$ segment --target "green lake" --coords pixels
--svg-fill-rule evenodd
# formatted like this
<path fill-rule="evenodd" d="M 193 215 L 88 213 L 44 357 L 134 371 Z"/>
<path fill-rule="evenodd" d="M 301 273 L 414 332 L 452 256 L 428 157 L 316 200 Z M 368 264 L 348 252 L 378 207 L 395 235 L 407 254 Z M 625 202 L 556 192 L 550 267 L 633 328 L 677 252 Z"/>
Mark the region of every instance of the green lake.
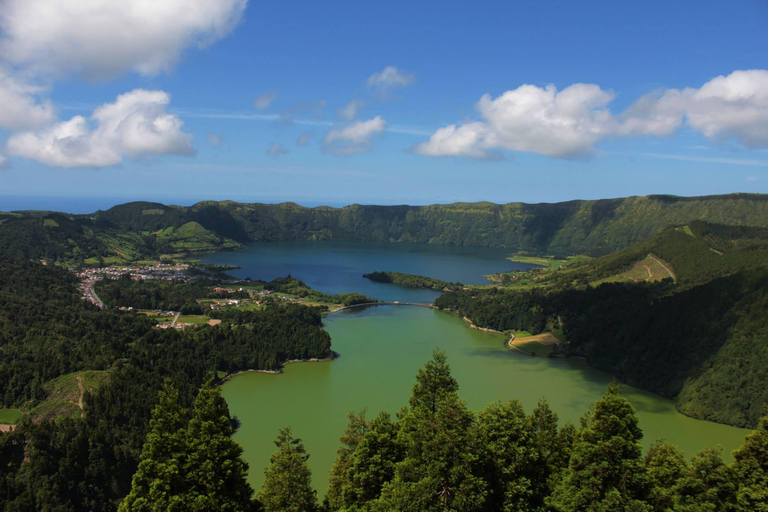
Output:
<path fill-rule="evenodd" d="M 322 495 L 327 486 L 327 476 L 349 413 L 366 407 L 371 418 L 383 409 L 394 413 L 407 403 L 417 370 L 429 359 L 434 348 L 445 350 L 462 396 L 475 411 L 495 400 L 519 399 L 528 413 L 544 396 L 563 421 L 575 422 L 603 394 L 612 377 L 592 369 L 579 360 L 536 358 L 505 349 L 503 336 L 471 329 L 455 314 L 418 307 L 384 306 L 331 313 L 323 319 L 339 358 L 331 362 L 289 364 L 281 375 L 246 373 L 229 380 L 222 389 L 231 411 L 242 423 L 234 438 L 243 446 L 250 469 L 249 480 L 256 490 L 260 487 L 278 429 L 291 424 L 295 435 L 302 438 L 310 457 L 314 485 Z M 498 251 L 478 249 L 464 254 L 432 248 L 425 254 L 413 253 L 414 247 L 403 246 L 399 253 L 396 243 L 387 246 L 393 266 L 376 256 L 374 244 L 312 243 L 256 244 L 240 252 L 206 256 L 207 262 L 243 264 L 243 271 L 256 278 L 272 264 L 286 265 L 283 270 L 325 292 L 354 291 L 336 286 L 319 286 L 316 282 L 374 270 L 413 271 L 414 267 L 427 269 L 418 273 L 455 281 L 458 275 L 480 274 L 514 268 Z M 683 448 L 688 456 L 703 448 L 722 445 L 726 459 L 750 431 L 697 420 L 678 414 L 672 402 L 656 395 L 622 385 L 623 392 L 637 409 L 647 445 L 661 437 Z M 381 287 L 366 289 L 364 293 L 389 300 L 412 300 L 409 291 L 375 283 Z M 444 273 L 435 276 L 429 272 L 431 257 L 443 262 L 432 265 Z M 451 274 L 448 262 L 460 265 L 460 272 Z M 287 263 L 275 263 L 283 253 Z"/>

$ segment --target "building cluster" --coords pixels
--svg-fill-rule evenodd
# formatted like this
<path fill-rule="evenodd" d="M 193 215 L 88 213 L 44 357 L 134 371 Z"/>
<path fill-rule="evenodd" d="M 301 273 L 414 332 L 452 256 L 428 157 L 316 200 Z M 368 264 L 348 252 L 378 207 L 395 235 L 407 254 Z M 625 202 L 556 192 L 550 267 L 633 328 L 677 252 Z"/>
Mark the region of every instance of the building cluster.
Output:
<path fill-rule="evenodd" d="M 124 267 L 110 267 L 88 268 L 81 269 L 77 274 L 81 280 L 91 279 L 98 280 L 105 277 L 109 279 L 116 279 L 128 274 L 134 280 L 166 280 L 170 281 L 178 279 L 189 280 L 193 278 L 189 271 L 189 264 L 157 264 L 150 266 Z"/>

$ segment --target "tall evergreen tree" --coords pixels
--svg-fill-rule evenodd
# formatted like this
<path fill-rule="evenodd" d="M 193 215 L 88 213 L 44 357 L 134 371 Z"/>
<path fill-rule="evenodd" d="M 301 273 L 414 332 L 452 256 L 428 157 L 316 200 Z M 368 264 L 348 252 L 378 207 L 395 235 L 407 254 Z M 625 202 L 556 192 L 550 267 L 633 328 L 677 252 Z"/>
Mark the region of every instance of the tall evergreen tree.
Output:
<path fill-rule="evenodd" d="M 648 482 L 642 460 L 640 440 L 642 435 L 634 409 L 620 393 L 617 384 L 611 384 L 607 392 L 595 405 L 593 410 L 585 419 L 576 439 L 571 456 L 568 471 L 549 502 L 555 509 L 565 511 L 603 511 L 628 510 L 637 511 L 650 510 L 650 506 L 644 501 L 648 494 Z"/>
<path fill-rule="evenodd" d="M 761 512 L 768 512 L 768 416 L 763 416 L 760 421 L 758 428 L 746 438 L 743 446 L 734 452 L 735 470 L 739 484 L 737 498 L 739 506 L 746 510 Z"/>
<path fill-rule="evenodd" d="M 290 426 L 280 430 L 275 443 L 278 449 L 270 456 L 270 464 L 265 471 L 265 480 L 257 497 L 267 512 L 312 512 L 318 509 L 317 503 L 316 492 L 311 485 L 311 472 L 307 464 L 308 455 L 300 438 L 294 438 Z"/>
<path fill-rule="evenodd" d="M 178 392 L 168 384 L 160 394 L 160 400 L 153 412 L 151 431 L 143 448 L 139 468 L 134 476 L 131 492 L 120 505 L 120 511 L 209 511 L 239 511 L 253 509 L 251 498 L 253 492 L 246 480 L 248 465 L 241 457 L 242 448 L 230 438 L 232 431 L 227 404 L 221 395 L 221 390 L 209 380 L 200 390 L 195 400 L 193 416 L 186 426 L 185 412 L 178 406 Z"/>
<path fill-rule="evenodd" d="M 345 501 L 343 495 L 345 488 L 349 486 L 349 478 L 348 473 L 353 461 L 353 455 L 363 437 L 369 429 L 369 422 L 364 418 L 367 411 L 363 410 L 356 414 L 351 411 L 348 415 L 348 423 L 344 433 L 340 438 L 341 446 L 337 451 L 337 456 L 331 469 L 329 477 L 329 487 L 324 500 L 325 506 L 331 510 L 339 510 L 345 508 Z"/>
<path fill-rule="evenodd" d="M 532 445 L 538 453 L 539 462 L 531 468 L 531 481 L 532 489 L 531 504 L 540 509 L 544 508 L 545 498 L 550 496 L 559 482 L 562 474 L 567 470 L 576 431 L 572 424 L 568 423 L 561 427 L 558 426 L 558 416 L 550 407 L 547 401 L 542 398 L 534 409 L 528 419 L 530 425 Z"/>
<path fill-rule="evenodd" d="M 352 456 L 351 465 L 347 473 L 347 483 L 343 490 L 343 510 L 372 510 L 381 505 L 374 503 L 380 496 L 384 484 L 392 480 L 394 476 L 396 464 L 403 459 L 403 449 L 398 440 L 398 424 L 392 421 L 388 413 L 382 412 L 370 423 L 368 431 L 358 445 Z"/>
<path fill-rule="evenodd" d="M 444 352 L 434 351 L 432 360 L 419 370 L 410 401 L 411 409 L 402 419 L 398 438 L 405 450 L 405 458 L 396 465 L 394 479 L 383 486 L 381 504 L 391 510 L 460 510 L 464 511 L 479 510 L 485 501 L 486 485 L 479 475 L 480 470 L 476 453 L 476 436 L 473 430 L 474 415 L 458 397 L 458 385 L 452 376 Z"/>
<path fill-rule="evenodd" d="M 190 488 L 184 499 L 189 510 L 206 510 L 235 511 L 251 508 L 253 490 L 247 481 L 248 463 L 241 457 L 243 448 L 231 438 L 232 432 L 231 420 L 227 404 L 221 394 L 221 388 L 213 386 L 211 378 L 201 389 L 194 402 L 194 413 L 184 433 L 189 444 L 184 470 Z"/>
<path fill-rule="evenodd" d="M 478 414 L 477 427 L 480 455 L 484 468 L 484 476 L 489 485 L 489 494 L 485 506 L 486 510 L 513 511 L 525 511 L 537 509 L 533 494 L 532 477 L 536 474 L 535 467 L 544 463 L 532 443 L 532 432 L 521 404 L 516 399 L 505 403 L 497 402 L 488 405 Z"/>
<path fill-rule="evenodd" d="M 182 431 L 187 421 L 185 412 L 179 405 L 179 393 L 167 380 L 164 388 L 159 394 L 159 401 L 153 410 L 149 433 L 142 450 L 139 466 L 133 477 L 131 490 L 119 507 L 120 512 L 179 510 L 183 501 L 182 496 L 188 490 L 183 471 L 184 460 L 187 454 L 187 444 Z"/>
<path fill-rule="evenodd" d="M 675 503 L 677 488 L 681 479 L 688 473 L 689 469 L 683 452 L 675 446 L 665 443 L 661 440 L 657 440 L 650 448 L 645 457 L 645 465 L 650 481 L 651 489 L 649 501 L 655 511 L 665 511 L 673 509 Z"/>
<path fill-rule="evenodd" d="M 676 491 L 676 501 L 674 510 L 684 512 L 726 512 L 739 510 L 736 504 L 736 491 L 737 487 L 733 470 L 722 461 L 719 449 L 708 448 L 703 450 L 692 457 L 690 466 L 687 472 L 679 481 Z"/>

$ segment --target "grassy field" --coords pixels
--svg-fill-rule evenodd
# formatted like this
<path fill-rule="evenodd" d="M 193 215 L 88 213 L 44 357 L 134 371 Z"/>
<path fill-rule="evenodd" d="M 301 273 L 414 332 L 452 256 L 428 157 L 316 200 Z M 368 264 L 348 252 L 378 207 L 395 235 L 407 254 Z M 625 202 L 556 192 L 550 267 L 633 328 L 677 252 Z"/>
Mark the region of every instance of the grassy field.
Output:
<path fill-rule="evenodd" d="M 49 394 L 46 400 L 42 402 L 27 412 L 35 419 L 49 419 L 77 415 L 81 414 L 79 403 L 81 395 L 81 385 L 83 392 L 92 392 L 109 378 L 109 371 L 82 371 L 61 376 L 49 382 L 45 386 Z"/>
<path fill-rule="evenodd" d="M 10 409 L 0 408 L 0 423 L 7 424 L 14 424 L 20 419 L 23 414 L 20 409 Z"/>
<path fill-rule="evenodd" d="M 190 323 L 199 325 L 206 324 L 210 319 L 207 315 L 180 315 L 177 322 L 184 323 Z"/>
<path fill-rule="evenodd" d="M 501 284 L 507 287 L 515 289 L 527 289 L 545 284 L 549 274 L 554 271 L 564 269 L 587 262 L 592 258 L 583 255 L 575 256 L 570 256 L 564 259 L 555 258 L 550 256 L 530 256 L 514 255 L 508 258 L 511 261 L 536 265 L 538 266 L 523 272 L 523 270 L 506 272 L 487 276 L 485 277 L 496 284 Z"/>
<path fill-rule="evenodd" d="M 513 331 L 515 338 L 511 344 L 512 346 L 525 352 L 541 356 L 549 356 L 553 351 L 553 347 L 566 340 L 561 330 L 551 332 L 547 332 L 536 335 L 531 335 L 525 331 Z M 526 337 L 524 334 L 528 334 Z"/>
<path fill-rule="evenodd" d="M 591 282 L 590 286 L 596 286 L 603 283 L 618 282 L 651 282 L 660 281 L 670 276 L 666 269 L 658 262 L 650 257 L 646 258 L 636 263 L 632 268 L 625 272 L 599 280 Z M 669 263 L 663 262 L 668 267 L 670 267 Z"/>
<path fill-rule="evenodd" d="M 549 345 L 544 345 L 535 341 L 531 341 L 526 343 L 516 344 L 513 345 L 522 351 L 536 355 L 543 356 L 549 356 L 552 352 L 552 347 Z"/>

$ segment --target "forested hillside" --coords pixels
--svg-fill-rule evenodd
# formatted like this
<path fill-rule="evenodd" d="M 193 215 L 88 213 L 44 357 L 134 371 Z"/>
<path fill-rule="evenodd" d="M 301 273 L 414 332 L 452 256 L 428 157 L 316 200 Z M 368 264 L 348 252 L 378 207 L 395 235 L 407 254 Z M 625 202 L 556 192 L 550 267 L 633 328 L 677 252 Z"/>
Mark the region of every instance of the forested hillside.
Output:
<path fill-rule="evenodd" d="M 582 265 L 552 272 L 535 287 L 525 290 L 498 288 L 461 290 L 445 294 L 434 302 L 439 307 L 456 310 L 479 326 L 500 330 L 526 330 L 535 334 L 547 330 L 562 329 L 568 342 L 559 348 L 561 353 L 585 357 L 590 365 L 610 373 L 625 382 L 677 400 L 677 409 L 690 416 L 740 426 L 754 427 L 768 403 L 768 242 L 768 230 L 761 228 L 744 228 L 693 222 L 688 225 L 667 230 L 659 236 Z M 678 284 L 670 278 L 656 283 L 610 282 L 611 278 L 646 257 L 651 252 L 670 265 Z M 593 288 L 588 283 L 607 281 Z"/>
<path fill-rule="evenodd" d="M 330 351 L 330 336 L 322 329 L 319 313 L 308 308 L 289 304 L 240 313 L 237 324 L 222 311 L 222 325 L 181 331 L 156 329 L 145 315 L 113 310 L 99 310 L 80 300 L 73 275 L 62 269 L 29 261 L 0 259 L 0 394 L 0 407 L 20 409 L 25 415 L 12 434 L 0 435 L 0 502 L 5 510 L 114 510 L 118 500 L 127 494 L 149 426 L 150 414 L 165 380 L 170 380 L 178 391 L 180 406 L 189 408 L 197 391 L 213 371 L 221 375 L 247 369 L 277 369 L 284 360 L 326 357 Z M 60 404 L 51 401 L 52 385 L 65 378 L 78 382 L 98 373 L 100 382 L 88 392 L 81 392 L 81 408 L 77 400 Z M 63 407 L 67 417 L 54 413 L 39 414 L 39 406 Z M 172 300 L 164 295 L 160 290 L 160 300 Z"/>
<path fill-rule="evenodd" d="M 210 231 L 239 242 L 276 240 L 323 239 L 362 241 L 396 241 L 468 246 L 508 247 L 524 250 L 569 254 L 606 254 L 656 234 L 666 227 L 698 219 L 720 223 L 759 226 L 768 226 L 768 196 L 753 194 L 685 198 L 666 196 L 655 196 L 546 204 L 524 204 L 460 203 L 424 206 L 373 206 L 353 205 L 338 209 L 326 207 L 307 208 L 291 203 L 274 205 L 227 202 L 203 202 L 187 208 L 166 206 L 155 203 L 128 203 L 95 215 L 94 225 L 133 231 L 152 231 L 193 221 Z"/>
<path fill-rule="evenodd" d="M 768 227 L 768 196 L 756 194 L 734 194 L 719 196 L 692 197 L 654 196 L 558 203 L 524 204 L 460 203 L 424 206 L 373 206 L 353 205 L 338 209 L 328 207 L 306 208 L 293 203 L 269 204 L 205 201 L 186 208 L 146 202 L 129 203 L 91 214 L 65 217 L 71 222 L 61 222 L 51 214 L 31 213 L 4 214 L 0 220 L 0 255 L 15 257 L 45 257 L 60 259 L 118 256 L 127 260 L 170 254 L 232 249 L 251 241 L 330 239 L 334 240 L 412 242 L 450 245 L 500 247 L 541 253 L 604 255 L 653 236 L 672 225 L 682 225 L 696 220 L 735 225 Z"/>

